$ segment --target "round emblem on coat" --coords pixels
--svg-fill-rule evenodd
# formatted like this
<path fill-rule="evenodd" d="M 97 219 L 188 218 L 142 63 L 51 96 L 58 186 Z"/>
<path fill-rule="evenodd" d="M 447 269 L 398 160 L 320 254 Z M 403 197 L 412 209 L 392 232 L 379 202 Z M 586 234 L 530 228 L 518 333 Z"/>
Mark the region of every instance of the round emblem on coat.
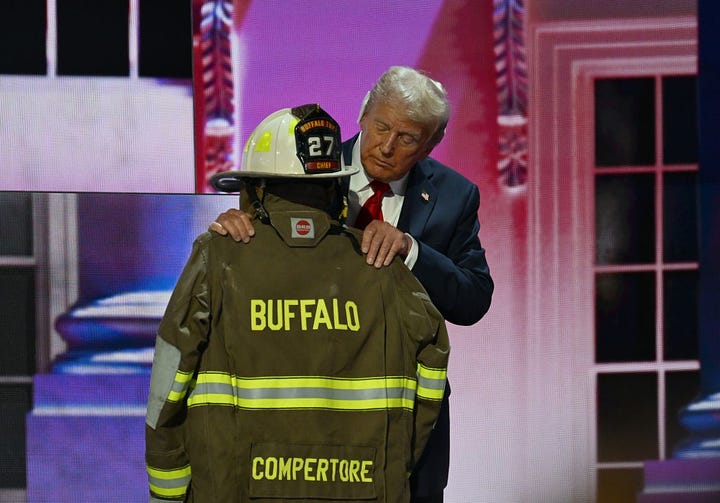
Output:
<path fill-rule="evenodd" d="M 310 223 L 306 220 L 299 220 L 296 224 L 296 230 L 297 234 L 302 236 L 306 235 L 311 231 L 311 227 Z"/>

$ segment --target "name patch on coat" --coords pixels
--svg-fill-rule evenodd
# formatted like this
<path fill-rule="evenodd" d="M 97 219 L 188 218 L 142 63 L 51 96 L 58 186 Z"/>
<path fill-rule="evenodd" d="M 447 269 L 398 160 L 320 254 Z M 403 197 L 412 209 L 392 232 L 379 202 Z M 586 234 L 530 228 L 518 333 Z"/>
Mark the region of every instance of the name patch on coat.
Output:
<path fill-rule="evenodd" d="M 301 331 L 332 330 L 339 330 L 356 332 L 360 330 L 360 320 L 357 302 L 349 300 L 342 303 L 338 298 L 327 299 L 321 298 L 317 299 L 250 299 L 250 322 L 252 331 L 288 331 L 297 330 Z"/>
<path fill-rule="evenodd" d="M 376 495 L 375 449 L 370 447 L 322 445 L 306 445 L 271 443 L 253 443 L 251 449 L 251 468 L 249 476 L 250 497 L 289 498 L 358 499 L 373 499 Z"/>

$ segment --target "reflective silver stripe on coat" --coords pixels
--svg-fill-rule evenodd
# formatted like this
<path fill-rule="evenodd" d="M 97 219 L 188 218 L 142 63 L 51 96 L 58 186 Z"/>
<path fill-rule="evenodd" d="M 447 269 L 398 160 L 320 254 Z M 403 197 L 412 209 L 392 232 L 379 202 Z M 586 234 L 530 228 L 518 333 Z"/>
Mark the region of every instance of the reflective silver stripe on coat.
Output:
<path fill-rule="evenodd" d="M 188 399 L 188 406 L 207 405 L 226 405 L 252 409 L 299 409 L 374 410 L 378 409 L 399 408 L 413 409 L 417 382 L 413 379 L 402 377 L 382 377 L 359 379 L 344 379 L 325 377 L 278 377 L 242 378 L 223 373 L 199 373 L 195 387 Z"/>
<path fill-rule="evenodd" d="M 442 400 L 446 384 L 447 374 L 446 369 L 430 368 L 418 363 L 417 370 L 418 385 L 417 392 L 418 397 L 422 399 L 433 400 Z"/>
<path fill-rule="evenodd" d="M 149 486 L 152 493 L 161 497 L 177 499 L 185 495 L 191 479 L 191 467 L 188 465 L 177 469 L 159 469 L 147 466 Z"/>

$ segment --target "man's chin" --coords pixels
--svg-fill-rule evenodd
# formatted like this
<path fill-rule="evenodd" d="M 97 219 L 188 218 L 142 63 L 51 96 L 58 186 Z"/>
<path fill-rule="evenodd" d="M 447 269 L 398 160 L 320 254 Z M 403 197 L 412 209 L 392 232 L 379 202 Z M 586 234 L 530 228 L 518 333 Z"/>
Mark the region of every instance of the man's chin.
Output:
<path fill-rule="evenodd" d="M 375 180 L 386 182 L 391 181 L 393 178 L 394 172 L 391 166 L 386 165 L 372 161 L 365 165 L 365 170 L 368 175 Z"/>

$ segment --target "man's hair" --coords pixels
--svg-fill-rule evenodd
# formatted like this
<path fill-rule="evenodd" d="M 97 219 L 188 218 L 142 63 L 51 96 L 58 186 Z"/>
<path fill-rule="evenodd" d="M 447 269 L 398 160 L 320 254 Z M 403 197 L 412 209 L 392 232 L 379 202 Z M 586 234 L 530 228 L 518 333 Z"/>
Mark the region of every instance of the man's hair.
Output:
<path fill-rule="evenodd" d="M 386 72 L 382 74 L 369 93 L 365 110 L 369 109 L 374 103 L 399 104 L 404 105 L 406 114 L 410 120 L 430 126 L 432 131 L 431 140 L 432 145 L 437 144 L 443 137 L 449 118 L 449 104 L 444 87 L 438 82 L 413 68 L 401 66 L 392 66 Z"/>

